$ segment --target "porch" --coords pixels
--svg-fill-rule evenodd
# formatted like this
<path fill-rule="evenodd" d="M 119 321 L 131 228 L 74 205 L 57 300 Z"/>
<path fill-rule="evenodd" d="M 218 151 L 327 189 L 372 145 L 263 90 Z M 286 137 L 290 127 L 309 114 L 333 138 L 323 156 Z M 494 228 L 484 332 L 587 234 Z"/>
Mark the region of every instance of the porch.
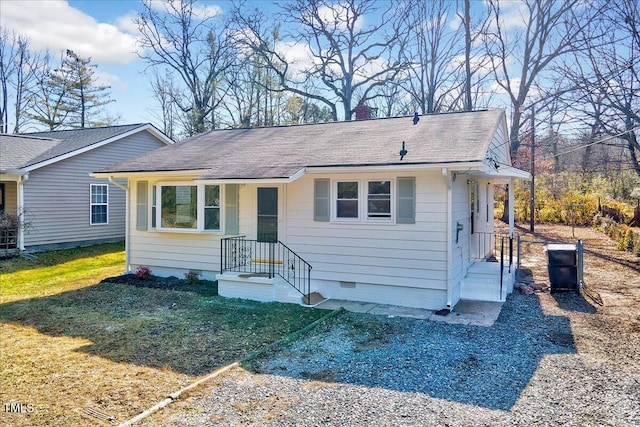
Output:
<path fill-rule="evenodd" d="M 507 234 L 495 233 L 477 233 L 472 251 L 472 263 L 467 270 L 466 276 L 462 280 L 460 284 L 460 300 L 504 302 L 506 300 L 506 296 L 512 292 L 515 281 L 516 269 L 514 262 L 514 238 Z"/>

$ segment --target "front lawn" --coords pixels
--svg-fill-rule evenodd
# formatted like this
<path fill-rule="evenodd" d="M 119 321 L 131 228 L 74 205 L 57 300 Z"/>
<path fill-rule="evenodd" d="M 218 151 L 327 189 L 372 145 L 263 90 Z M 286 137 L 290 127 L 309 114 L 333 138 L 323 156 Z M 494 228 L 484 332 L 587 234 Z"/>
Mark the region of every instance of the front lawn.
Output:
<path fill-rule="evenodd" d="M 103 421 L 86 413 L 112 415 L 118 423 L 130 418 L 216 368 L 232 362 L 309 324 L 327 312 L 289 304 L 265 303 L 226 299 L 209 293 L 133 286 L 101 280 L 121 273 L 124 264 L 122 245 L 101 245 L 96 247 L 38 254 L 38 260 L 0 260 L 0 356 L 2 384 L 0 388 L 0 401 L 16 410 L 21 403 L 22 413 L 2 413 L 9 425 L 96 425 Z"/>

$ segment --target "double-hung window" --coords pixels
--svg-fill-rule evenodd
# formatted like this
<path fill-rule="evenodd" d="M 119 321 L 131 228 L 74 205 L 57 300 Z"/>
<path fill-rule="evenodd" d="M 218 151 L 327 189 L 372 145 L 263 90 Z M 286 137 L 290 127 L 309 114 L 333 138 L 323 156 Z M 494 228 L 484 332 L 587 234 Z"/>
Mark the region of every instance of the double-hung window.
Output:
<path fill-rule="evenodd" d="M 391 207 L 391 181 L 388 180 L 384 181 L 367 181 L 367 219 L 391 219 L 392 214 Z"/>
<path fill-rule="evenodd" d="M 90 184 L 90 224 L 93 225 L 108 224 L 108 184 Z"/>
<path fill-rule="evenodd" d="M 205 195 L 204 208 L 204 230 L 220 230 L 220 186 L 216 185 L 205 185 L 204 188 Z"/>
<path fill-rule="evenodd" d="M 359 219 L 359 181 L 337 181 L 336 204 L 336 219 Z"/>
<path fill-rule="evenodd" d="M 313 219 L 318 222 L 343 221 L 374 222 L 400 224 L 410 224 L 415 223 L 416 195 L 415 177 L 398 177 L 393 179 L 351 180 L 332 180 L 328 178 L 319 178 L 314 180 L 314 194 Z"/>

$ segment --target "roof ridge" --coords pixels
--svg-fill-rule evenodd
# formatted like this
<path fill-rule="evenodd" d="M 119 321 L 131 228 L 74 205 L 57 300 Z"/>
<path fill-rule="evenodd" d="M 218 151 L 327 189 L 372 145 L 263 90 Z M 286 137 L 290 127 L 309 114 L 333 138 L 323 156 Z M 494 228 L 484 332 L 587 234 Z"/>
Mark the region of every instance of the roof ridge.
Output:
<path fill-rule="evenodd" d="M 407 115 L 384 117 L 375 117 L 359 120 L 344 120 L 309 123 L 298 123 L 286 125 L 262 126 L 240 127 L 235 127 L 212 129 L 202 133 L 194 135 L 185 139 L 205 135 L 209 133 L 220 131 L 245 130 L 270 129 L 275 129 L 299 127 L 329 125 L 367 122 L 409 118 L 407 119 L 411 119 L 415 116 L 413 115 Z M 428 117 L 448 115 L 463 114 L 503 110 L 500 108 L 483 108 L 469 111 L 455 111 L 437 112 L 418 114 L 419 117 Z"/>
<path fill-rule="evenodd" d="M 66 132 L 77 131 L 86 131 L 95 130 L 116 128 L 125 127 L 140 127 L 144 126 L 151 125 L 151 123 L 148 122 L 144 123 L 137 123 L 117 125 L 99 126 L 95 127 L 75 128 L 65 129 L 47 130 L 34 132 L 22 133 L 17 135 L 30 135 L 48 133 Z"/>
<path fill-rule="evenodd" d="M 30 136 L 27 134 L 8 134 L 0 133 L 0 136 L 6 137 L 19 138 L 25 138 L 37 140 L 59 141 L 63 141 L 61 139 L 48 137 L 38 136 Z"/>

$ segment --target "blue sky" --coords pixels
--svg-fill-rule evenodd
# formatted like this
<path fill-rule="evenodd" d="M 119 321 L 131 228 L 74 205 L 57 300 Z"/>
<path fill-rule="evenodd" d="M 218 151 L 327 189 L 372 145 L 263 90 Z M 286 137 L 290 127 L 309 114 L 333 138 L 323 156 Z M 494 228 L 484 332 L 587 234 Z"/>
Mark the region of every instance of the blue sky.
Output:
<path fill-rule="evenodd" d="M 139 0 L 85 0 L 71 1 L 49 0 L 2 0 L 0 7 L 0 25 L 2 29 L 13 30 L 31 39 L 31 49 L 35 51 L 48 51 L 57 58 L 63 50 L 70 49 L 83 57 L 92 57 L 92 62 L 98 66 L 97 71 L 101 83 L 111 85 L 111 96 L 116 101 L 107 106 L 110 116 L 119 117 L 119 123 L 154 122 L 153 111 L 155 107 L 145 70 L 145 63 L 137 57 L 135 39 L 136 27 L 132 20 L 136 15 L 141 6 Z M 202 4 L 208 6 L 219 5 L 224 10 L 229 8 L 229 1 L 203 1 Z"/>
<path fill-rule="evenodd" d="M 63 50 L 70 49 L 82 57 L 91 57 L 94 64 L 98 66 L 97 73 L 101 83 L 111 86 L 111 95 L 116 102 L 110 103 L 107 107 L 110 116 L 119 117 L 119 123 L 155 122 L 156 105 L 148 83 L 149 77 L 145 73 L 146 64 L 134 53 L 138 48 L 136 44 L 137 27 L 133 21 L 141 7 L 140 0 L 77 0 L 73 1 L 53 0 L 1 0 L 0 9 L 0 25 L 3 29 L 14 30 L 31 39 L 31 49 L 35 51 L 43 51 L 47 49 L 54 57 L 58 57 Z M 229 0 L 204 0 L 198 3 L 206 7 L 219 7 L 223 14 L 228 11 L 231 5 Z M 289 47 L 287 55 L 305 55 L 300 50 Z M 505 9 L 513 8 L 515 2 L 506 2 Z M 269 6 L 271 2 L 262 0 L 261 6 Z M 519 21 L 518 13 L 512 13 L 515 22 Z M 154 0 L 160 6 L 163 0 Z M 22 131 L 36 130 L 26 128 Z"/>

